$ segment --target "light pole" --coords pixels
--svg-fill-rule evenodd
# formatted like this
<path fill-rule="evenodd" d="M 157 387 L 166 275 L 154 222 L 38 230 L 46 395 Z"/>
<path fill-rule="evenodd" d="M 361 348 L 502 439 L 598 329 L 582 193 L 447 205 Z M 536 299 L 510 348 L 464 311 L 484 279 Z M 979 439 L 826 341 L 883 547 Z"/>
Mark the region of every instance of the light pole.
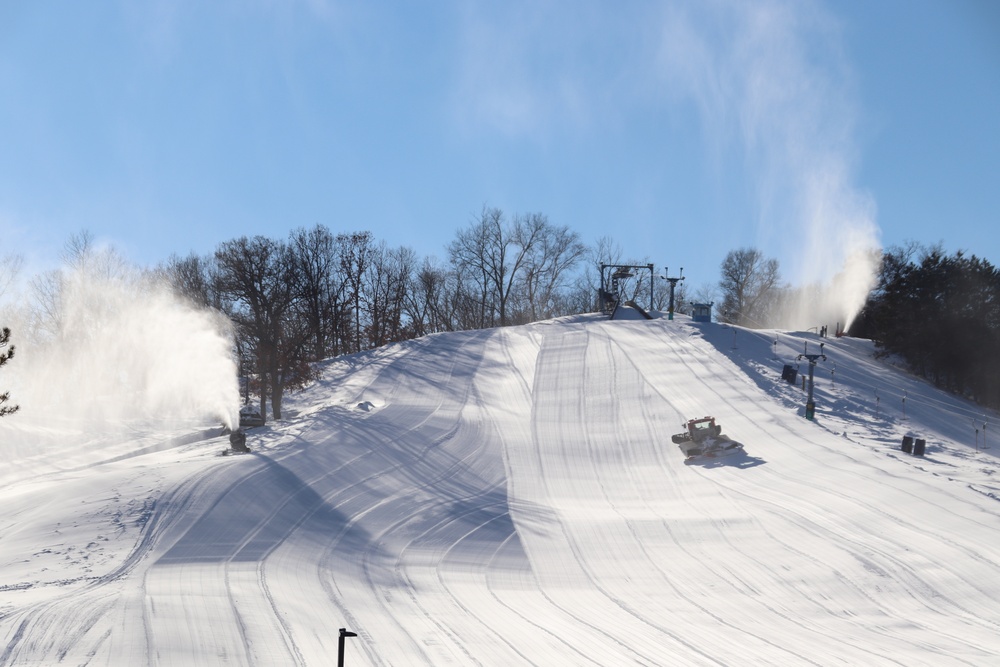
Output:
<path fill-rule="evenodd" d="M 814 396 L 814 371 L 816 363 L 820 359 L 826 361 L 826 356 L 822 352 L 825 343 L 820 344 L 821 354 L 810 354 L 804 353 L 797 356 L 799 360 L 806 358 L 809 362 L 808 396 L 805 411 L 805 416 L 807 420 L 813 420 L 815 411 Z M 808 342 L 805 348 L 807 351 Z"/>
<path fill-rule="evenodd" d="M 345 638 L 348 637 L 357 637 L 356 633 L 348 631 L 344 628 L 339 628 L 338 655 L 338 661 L 337 663 L 338 667 L 344 667 L 344 660 Z"/>

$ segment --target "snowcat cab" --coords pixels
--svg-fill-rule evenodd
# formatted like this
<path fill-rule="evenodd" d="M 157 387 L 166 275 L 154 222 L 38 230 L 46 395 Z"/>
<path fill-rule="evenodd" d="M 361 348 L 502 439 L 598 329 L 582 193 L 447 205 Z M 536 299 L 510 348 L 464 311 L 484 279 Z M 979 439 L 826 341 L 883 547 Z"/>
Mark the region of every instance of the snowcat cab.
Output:
<path fill-rule="evenodd" d="M 721 426 L 717 425 L 714 417 L 705 417 L 700 419 L 695 419 L 687 421 L 687 428 L 691 439 L 699 443 L 707 437 L 716 437 L 721 435 Z"/>
<path fill-rule="evenodd" d="M 715 417 L 705 417 L 698 419 L 694 419 L 688 420 L 684 425 L 687 431 L 672 436 L 672 441 L 676 444 L 680 444 L 684 442 L 694 442 L 699 443 L 710 437 L 714 438 L 721 435 L 721 426 L 716 425 Z"/>
<path fill-rule="evenodd" d="M 722 434 L 721 426 L 716 424 L 715 417 L 706 417 L 688 420 L 684 425 L 687 431 L 673 435 L 672 440 L 683 452 L 688 462 L 698 457 L 713 457 L 726 455 L 743 450 L 743 445 Z"/>

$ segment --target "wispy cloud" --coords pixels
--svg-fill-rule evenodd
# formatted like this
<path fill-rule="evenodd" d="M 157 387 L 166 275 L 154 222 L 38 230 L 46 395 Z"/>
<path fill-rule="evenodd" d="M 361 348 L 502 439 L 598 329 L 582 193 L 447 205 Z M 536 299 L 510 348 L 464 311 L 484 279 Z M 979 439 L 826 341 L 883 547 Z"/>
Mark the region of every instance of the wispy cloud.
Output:
<path fill-rule="evenodd" d="M 456 116 L 463 129 L 470 132 L 481 131 L 498 132 L 506 136 L 529 136 L 540 139 L 546 132 L 557 132 L 568 127 L 587 127 L 600 110 L 594 108 L 602 99 L 598 92 L 609 77 L 609 71 L 599 66 L 610 42 L 602 37 L 600 15 L 584 3 L 568 18 L 564 5 L 513 2 L 496 5 L 465 4 L 460 15 L 457 80 L 452 98 Z"/>

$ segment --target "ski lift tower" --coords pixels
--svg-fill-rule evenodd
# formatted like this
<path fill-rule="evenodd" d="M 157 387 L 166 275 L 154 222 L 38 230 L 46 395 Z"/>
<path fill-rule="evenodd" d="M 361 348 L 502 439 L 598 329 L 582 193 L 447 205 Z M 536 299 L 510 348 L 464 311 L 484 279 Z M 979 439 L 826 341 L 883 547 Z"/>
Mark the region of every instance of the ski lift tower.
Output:
<path fill-rule="evenodd" d="M 675 300 L 675 288 L 677 283 L 684 280 L 683 272 L 683 268 L 682 266 L 678 277 L 669 277 L 669 267 L 665 267 L 665 275 L 661 277 L 670 283 L 670 291 L 668 313 L 668 320 L 674 320 Z"/>
<path fill-rule="evenodd" d="M 813 420 L 815 412 L 814 393 L 814 371 L 817 361 L 821 359 L 826 362 L 827 357 L 822 352 L 825 344 L 821 342 L 820 347 L 821 354 L 810 354 L 804 353 L 797 356 L 799 360 L 804 358 L 808 360 L 810 365 L 809 368 L 808 393 L 807 401 L 805 411 L 805 416 L 807 420 Z M 805 349 L 807 352 L 808 343 L 806 343 Z"/>
<path fill-rule="evenodd" d="M 600 264 L 601 278 L 600 296 L 601 308 L 603 312 L 613 312 L 616 305 L 620 302 L 628 280 L 636 276 L 633 270 L 649 270 L 649 293 L 650 303 L 649 310 L 653 309 L 654 294 L 653 292 L 654 264 L 644 265 Z"/>

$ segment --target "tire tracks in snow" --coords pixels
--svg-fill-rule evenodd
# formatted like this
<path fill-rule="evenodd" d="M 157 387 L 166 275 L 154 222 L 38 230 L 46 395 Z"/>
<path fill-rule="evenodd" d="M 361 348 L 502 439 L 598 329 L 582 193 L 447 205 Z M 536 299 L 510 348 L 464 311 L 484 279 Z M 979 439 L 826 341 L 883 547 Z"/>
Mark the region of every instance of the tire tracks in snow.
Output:
<path fill-rule="evenodd" d="M 457 456 L 449 451 L 449 443 L 468 441 L 467 437 L 457 437 L 461 429 L 470 428 L 459 418 L 468 403 L 474 373 L 455 382 L 454 373 L 460 355 L 454 354 L 445 373 L 438 368 L 436 384 L 448 385 L 453 395 L 447 405 L 425 406 L 419 411 L 423 416 L 409 415 L 409 424 L 399 443 L 386 442 L 371 449 L 385 463 L 376 477 L 402 474 L 414 484 L 403 497 L 391 493 L 360 511 L 350 513 L 352 520 L 379 527 L 372 537 L 372 546 L 400 542 L 392 551 L 395 565 L 391 569 L 397 582 L 408 582 L 406 570 L 412 566 L 410 551 L 421 547 L 420 540 L 456 520 L 455 510 L 469 504 L 471 514 L 483 511 L 479 499 L 495 496 L 502 483 L 502 467 L 496 467 L 501 477 L 484 488 L 484 480 L 471 466 L 481 454 L 482 444 Z M 464 639 L 459 632 L 436 619 L 413 594 L 408 585 L 379 586 L 377 579 L 387 571 L 382 562 L 387 554 L 369 549 L 360 556 L 360 572 L 368 590 L 405 591 L 409 599 L 407 604 L 451 646 L 437 646 L 417 641 L 413 619 L 399 619 L 398 601 L 389 602 L 383 595 L 373 595 L 383 616 L 396 619 L 397 633 L 407 636 L 411 648 L 429 664 L 434 662 L 427 650 L 438 652 L 443 648 L 467 662 L 476 660 L 462 646 Z M 336 539 L 329 546 L 320 567 L 321 571 L 334 571 L 337 546 Z M 464 346 L 477 346 L 474 356 L 479 359 L 489 334 L 480 332 L 466 341 Z M 328 593 L 346 606 L 342 591 L 336 590 L 336 579 L 323 577 Z M 391 374 L 409 375 L 401 362 L 385 369 Z M 397 417 L 386 433 L 398 435 L 400 421 Z M 374 637 L 368 655 L 379 653 Z M 405 451 L 409 442 L 421 446 L 419 450 Z M 438 429 L 437 423 L 448 424 L 444 429 Z M 412 535 L 407 534 L 415 527 L 420 531 Z M 440 557 L 434 567 L 440 568 L 442 561 Z"/>
<path fill-rule="evenodd" d="M 821 525 L 813 518 L 807 517 L 800 509 L 796 509 L 783 502 L 776 502 L 771 505 L 778 508 L 782 517 L 796 520 L 800 528 L 831 544 L 853 544 L 856 550 L 851 552 L 861 562 L 865 557 L 857 555 L 864 549 L 875 552 L 886 562 L 895 563 L 898 570 L 902 570 L 919 583 L 906 585 L 913 598 L 921 601 L 926 609 L 938 612 L 941 600 L 947 600 L 963 613 L 970 622 L 992 628 L 997 624 L 981 618 L 990 618 L 985 605 L 980 613 L 964 609 L 940 590 L 921 578 L 914 568 L 888 552 L 905 552 L 908 546 L 895 542 L 887 549 L 876 549 L 873 544 L 885 540 L 885 535 L 871 532 L 866 540 L 862 541 L 846 530 L 832 532 L 829 519 Z M 819 511 L 819 507 L 827 504 L 816 500 L 817 492 L 827 494 L 842 503 L 847 503 L 864 511 L 878 514 L 882 519 L 892 522 L 916 535 L 921 529 L 898 516 L 867 504 L 859 504 L 854 496 L 834 489 L 828 485 L 818 488 L 789 476 L 776 477 L 770 472 L 766 475 L 782 485 L 800 486 L 803 491 L 802 497 L 809 497 L 818 517 L 830 514 Z M 949 633 L 915 622 L 920 629 L 919 635 L 948 637 L 958 646 L 967 645 L 968 637 Z M 711 355 L 681 355 L 674 346 L 675 354 L 682 363 L 693 371 L 692 376 L 705 375 L 694 370 L 693 365 L 705 366 L 705 360 Z M 845 578 L 845 582 L 877 608 L 885 608 L 885 602 L 875 599 L 864 584 Z M 737 408 L 731 397 L 716 390 L 714 386 L 706 383 L 707 387 L 734 412 L 753 422 L 751 417 Z M 975 560 L 984 560 L 977 554 L 965 549 L 937 533 L 935 538 L 957 549 L 964 551 L 965 555 Z M 880 632 L 886 640 L 898 640 L 898 629 L 874 630 L 866 626 L 860 629 L 866 632 Z M 795 444 L 779 438 L 771 438 L 794 456 L 802 456 Z M 790 544 L 784 544 L 788 550 L 805 558 L 811 558 L 815 563 L 825 565 L 822 561 Z M 853 465 L 871 466 L 837 450 L 832 455 L 846 457 Z M 765 500 L 735 487 L 726 486 L 727 491 L 738 491 L 760 503 Z M 752 404 L 754 397 L 742 394 L 740 404 Z M 903 610 L 895 610 L 895 618 L 907 618 Z M 791 425 L 778 424 L 784 433 L 792 430 Z M 867 523 L 856 521 L 850 524 L 852 530 Z M 714 476 L 703 474 L 714 482 L 721 484 Z M 768 489 L 768 484 L 760 484 L 755 488 Z M 922 595 L 916 586 L 927 592 Z M 837 576 L 844 577 L 842 572 L 836 571 Z M 980 590 L 981 594 L 988 597 L 987 592 Z M 772 534 L 772 539 L 782 541 Z M 966 584 L 975 587 L 970 581 Z M 713 371 L 709 375 L 716 376 Z"/>
<path fill-rule="evenodd" d="M 810 658 L 808 651 L 796 651 L 729 619 L 708 606 L 697 601 L 696 597 L 685 592 L 670 574 L 659 562 L 649 551 L 634 521 L 625 513 L 619 510 L 615 501 L 602 483 L 606 499 L 628 529 L 634 543 L 634 548 L 644 555 L 650 568 L 659 573 L 664 584 L 693 608 L 714 619 L 716 623 L 744 636 L 744 641 L 757 642 L 776 654 L 776 660 L 793 661 L 797 664 L 819 664 Z M 612 379 L 605 391 L 586 391 L 589 396 L 608 396 L 613 405 L 611 409 L 616 415 L 625 415 L 627 410 L 617 388 L 623 385 L 622 378 L 626 373 L 635 376 L 632 382 L 660 397 L 670 406 L 669 401 L 647 380 L 640 365 L 616 339 L 602 335 L 602 340 L 610 366 L 614 368 Z M 637 461 L 624 461 L 620 471 L 627 476 L 649 515 L 658 516 L 662 527 L 670 534 L 677 548 L 688 556 L 692 564 L 698 562 L 697 556 L 673 532 L 668 522 L 650 502 L 650 498 L 641 491 L 646 485 L 639 483 L 636 475 Z M 633 406 L 643 415 L 637 420 L 620 417 L 620 423 L 634 423 L 646 425 L 646 433 L 639 439 L 660 454 L 663 449 L 658 447 L 656 434 L 647 429 L 657 422 L 650 413 L 650 401 L 639 396 Z M 753 586 L 744 580 L 724 561 L 720 564 L 731 580 L 738 582 L 736 589 L 753 590 Z M 625 454 L 634 456 L 637 448 L 642 448 L 642 442 L 633 446 L 625 436 Z M 691 510 L 709 518 L 697 504 L 687 499 L 686 504 Z M 791 617 L 778 614 L 774 608 L 762 602 L 767 611 L 791 621 Z M 630 368 L 625 372 L 621 371 L 617 359 L 624 359 Z M 726 661 L 738 660 L 741 654 L 725 656 Z M 594 443 L 588 437 L 588 443 L 594 453 Z M 752 654 L 760 656 L 763 649 L 759 648 Z M 748 647 L 740 642 L 740 653 Z M 662 455 L 656 457 L 663 466 Z M 712 574 L 719 572 L 713 567 Z M 674 468 L 665 466 L 663 470 Z M 590 461 L 595 461 L 593 454 Z"/>
<path fill-rule="evenodd" d="M 599 665 L 605 664 L 581 649 L 581 641 L 571 642 L 502 600 L 491 577 L 490 594 L 513 613 L 536 634 L 548 637 L 549 652 L 564 657 L 567 650 L 578 658 L 574 664 L 592 663 Z M 538 360 L 541 336 L 535 333 L 531 336 L 535 352 L 530 362 L 533 373 L 531 380 L 525 377 L 523 367 L 514 357 L 511 351 L 510 337 L 514 334 L 506 330 L 501 332 L 503 340 L 499 348 L 506 362 L 503 366 L 517 378 L 515 383 L 519 388 L 520 402 L 529 406 L 533 399 L 534 378 Z M 556 601 L 545 589 L 531 568 L 529 574 L 518 578 L 524 589 L 530 588 L 535 589 L 545 602 L 564 616 L 593 633 L 604 633 L 601 629 L 579 614 Z M 511 459 L 510 446 L 505 441 L 502 431 L 494 419 L 495 429 L 500 437 L 508 488 L 511 488 L 518 473 Z M 511 520 L 516 530 L 518 513 L 509 509 Z M 508 546 L 504 543 L 498 547 L 495 558 Z M 524 532 L 530 532 L 529 528 L 523 527 L 517 530 L 517 536 Z M 519 551 L 527 557 L 522 546 L 518 536 Z M 503 406 L 507 401 L 497 401 Z M 514 503 L 521 503 L 516 497 Z M 551 611 L 544 616 L 551 617 Z M 530 434 L 526 437 L 531 440 Z"/>
<path fill-rule="evenodd" d="M 828 629 L 804 624 L 799 619 L 802 614 L 796 614 L 793 610 L 781 611 L 767 601 L 767 596 L 760 596 L 753 599 L 769 612 L 816 638 L 824 637 L 832 643 L 851 643 Z M 762 572 L 770 572 L 771 566 L 736 547 L 729 538 L 729 531 L 723 526 L 718 529 L 717 533 L 725 542 L 733 547 L 733 552 L 740 553 L 741 562 L 750 561 L 756 564 Z M 720 562 L 715 557 L 710 557 L 711 572 L 717 572 L 717 566 L 730 573 L 730 577 L 748 590 L 759 590 L 758 586 L 750 584 L 745 577 L 735 574 L 724 561 Z M 671 527 L 669 519 L 663 518 L 663 526 L 679 548 L 691 557 L 691 563 L 702 563 L 703 559 L 698 557 L 686 546 L 686 542 L 678 537 L 675 530 Z M 688 499 L 686 503 L 691 510 L 713 524 L 719 522 L 718 517 L 709 513 L 694 500 Z M 678 488 L 682 487 L 676 464 L 677 458 L 672 465 L 666 465 L 665 469 L 671 473 L 671 478 Z M 635 360 L 633 352 L 616 342 L 616 346 L 625 357 L 631 360 L 633 367 L 640 369 L 639 364 Z M 664 401 L 672 403 L 671 399 L 653 383 L 649 383 L 651 388 Z M 815 648 L 812 643 L 806 642 L 799 654 L 812 652 Z M 674 350 L 677 357 L 686 367 L 691 368 L 684 356 L 678 350 Z M 745 513 L 746 509 L 731 502 L 732 507 L 739 513 Z M 687 409 L 686 415 L 703 414 L 703 411 Z M 775 647 L 777 644 L 759 635 L 755 635 L 763 641 L 770 643 Z M 755 521 L 759 530 L 765 530 L 759 521 Z M 771 539 L 776 540 L 774 534 L 764 531 Z M 685 465 L 681 470 L 694 470 Z M 661 447 L 660 459 L 664 460 Z M 787 646 L 784 650 L 791 651 Z M 805 641 L 797 639 L 801 643 Z"/>
<path fill-rule="evenodd" d="M 546 497 L 554 500 L 561 497 L 553 487 L 553 481 L 559 478 L 558 471 L 552 468 L 553 464 L 564 465 L 573 460 L 572 445 L 563 433 L 550 433 L 542 426 L 548 418 L 547 411 L 554 409 L 557 413 L 552 422 L 561 426 L 586 423 L 587 410 L 582 382 L 575 393 L 578 397 L 573 415 L 559 414 L 564 405 L 547 406 L 545 401 L 548 396 L 565 396 L 558 388 L 571 370 L 581 368 L 579 361 L 586 352 L 591 333 L 586 328 L 566 335 L 545 336 L 541 345 L 533 390 L 532 434 L 540 478 Z M 602 608 L 606 621 L 601 627 L 579 619 L 605 638 L 610 645 L 617 645 L 622 652 L 621 659 L 628 655 L 634 663 L 659 665 L 666 655 L 670 655 L 669 644 L 687 653 L 688 658 L 716 664 L 724 664 L 674 631 L 639 614 L 633 606 L 613 593 L 588 563 L 586 555 L 566 522 L 559 519 L 558 529 L 579 570 L 579 574 L 588 584 L 590 589 L 611 604 Z M 631 633 L 627 644 L 620 636 L 621 632 L 608 632 L 609 621 L 613 628 L 627 629 L 636 625 L 654 633 L 654 637 L 646 637 L 645 632 Z M 549 440 L 559 443 L 559 450 L 547 458 L 542 452 L 549 449 Z M 569 470 L 564 470 L 563 479 L 568 478 Z M 581 441 L 586 434 L 578 434 Z"/>

